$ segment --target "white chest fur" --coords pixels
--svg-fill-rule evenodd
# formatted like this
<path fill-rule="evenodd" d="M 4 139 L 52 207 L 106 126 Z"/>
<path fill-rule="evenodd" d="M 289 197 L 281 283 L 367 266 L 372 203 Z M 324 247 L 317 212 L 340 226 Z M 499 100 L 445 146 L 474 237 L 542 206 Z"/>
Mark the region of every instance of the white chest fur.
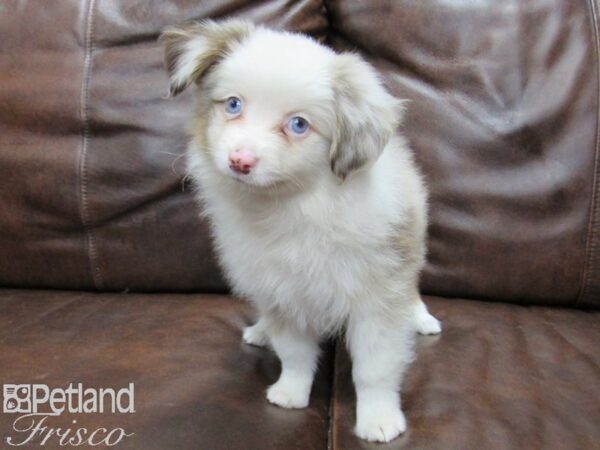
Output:
<path fill-rule="evenodd" d="M 387 152 L 391 157 L 383 155 L 367 174 L 341 185 L 335 179 L 289 197 L 263 196 L 236 193 L 215 184 L 212 175 L 202 170 L 192 171 L 200 182 L 205 210 L 212 223 L 216 247 L 227 276 L 235 292 L 252 300 L 260 311 L 270 310 L 296 322 L 299 327 L 312 329 L 321 334 L 334 333 L 344 324 L 349 315 L 374 298 L 385 299 L 401 288 L 392 272 L 398 268 L 398 258 L 392 244 L 398 223 L 409 219 L 406 215 L 412 208 L 414 194 L 410 190 L 419 184 L 405 179 L 402 187 L 398 186 L 398 173 L 393 171 L 403 161 Z M 200 164 L 192 154 L 189 161 L 192 169 Z"/>

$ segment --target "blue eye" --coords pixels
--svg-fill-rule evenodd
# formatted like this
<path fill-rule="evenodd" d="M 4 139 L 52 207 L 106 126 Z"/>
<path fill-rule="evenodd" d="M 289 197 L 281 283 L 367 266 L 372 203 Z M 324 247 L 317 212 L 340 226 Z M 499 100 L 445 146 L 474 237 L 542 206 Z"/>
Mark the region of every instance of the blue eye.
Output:
<path fill-rule="evenodd" d="M 289 130 L 293 133 L 297 135 L 302 135 L 307 132 L 309 128 L 309 124 L 307 120 L 299 116 L 293 116 L 289 121 L 287 126 Z"/>
<path fill-rule="evenodd" d="M 232 115 L 236 115 L 240 113 L 242 108 L 242 103 L 240 99 L 236 97 L 229 97 L 226 101 L 226 111 L 227 113 Z"/>

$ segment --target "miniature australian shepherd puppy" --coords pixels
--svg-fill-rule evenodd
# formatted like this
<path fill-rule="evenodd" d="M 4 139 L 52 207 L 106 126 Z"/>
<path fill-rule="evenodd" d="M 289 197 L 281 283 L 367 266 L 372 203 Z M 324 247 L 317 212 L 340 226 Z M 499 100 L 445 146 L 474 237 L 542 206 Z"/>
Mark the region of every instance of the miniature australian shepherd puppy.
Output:
<path fill-rule="evenodd" d="M 400 405 L 399 391 L 402 375 L 413 357 L 414 333 L 439 334 L 441 324 L 428 312 L 418 293 L 418 277 L 425 260 L 426 215 L 426 190 L 406 142 L 396 131 L 402 111 L 401 103 L 385 90 L 374 69 L 356 54 L 335 52 L 304 35 L 270 30 L 244 21 L 231 20 L 220 22 L 207 21 L 168 30 L 161 37 L 173 97 L 194 83 L 195 106 L 191 120 L 187 170 L 198 186 L 198 196 L 210 221 L 220 262 L 235 294 L 251 300 L 259 319 L 244 331 L 243 338 L 249 344 L 271 346 L 282 362 L 280 379 L 266 390 L 267 400 L 286 409 L 307 407 L 322 340 L 343 330 L 353 363 L 352 373 L 357 397 L 355 434 L 369 441 L 389 441 L 407 429 Z"/>

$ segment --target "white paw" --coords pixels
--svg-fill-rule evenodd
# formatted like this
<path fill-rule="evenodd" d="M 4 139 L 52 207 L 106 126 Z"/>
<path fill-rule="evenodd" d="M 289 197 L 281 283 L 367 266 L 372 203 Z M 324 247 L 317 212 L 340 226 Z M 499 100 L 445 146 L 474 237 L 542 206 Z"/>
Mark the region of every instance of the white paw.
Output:
<path fill-rule="evenodd" d="M 267 398 L 269 402 L 284 408 L 304 408 L 308 406 L 310 394 L 310 385 L 308 388 L 289 382 L 283 382 L 280 380 L 268 388 L 267 393 Z"/>
<path fill-rule="evenodd" d="M 416 318 L 416 325 L 418 333 L 424 335 L 431 335 L 440 334 L 442 330 L 441 322 L 433 316 L 427 312 L 424 314 L 418 314 Z"/>
<path fill-rule="evenodd" d="M 442 328 L 439 320 L 429 313 L 426 306 L 419 297 L 415 306 L 414 317 L 416 328 L 418 333 L 424 335 L 433 335 L 441 333 Z"/>
<path fill-rule="evenodd" d="M 266 346 L 268 343 L 268 337 L 263 327 L 258 323 L 256 324 L 245 328 L 243 332 L 243 341 L 248 344 L 258 346 Z"/>
<path fill-rule="evenodd" d="M 355 430 L 355 434 L 362 439 L 373 442 L 389 442 L 406 431 L 406 421 L 404 415 L 400 409 L 396 411 L 389 411 L 375 416 L 371 416 L 358 421 Z"/>

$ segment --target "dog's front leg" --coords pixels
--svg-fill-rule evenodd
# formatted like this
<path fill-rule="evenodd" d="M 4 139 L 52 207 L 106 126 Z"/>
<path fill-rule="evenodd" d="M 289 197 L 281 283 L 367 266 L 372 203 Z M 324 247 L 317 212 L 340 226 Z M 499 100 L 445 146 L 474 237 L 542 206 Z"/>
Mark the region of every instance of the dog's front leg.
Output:
<path fill-rule="evenodd" d="M 390 441 L 406 430 L 406 421 L 400 407 L 399 389 L 403 373 L 413 357 L 414 328 L 410 314 L 403 314 L 399 320 L 391 320 L 374 314 L 362 313 L 350 320 L 347 331 L 347 343 L 353 362 L 353 377 L 357 397 L 355 434 L 359 437 L 369 441 L 386 442 Z"/>
<path fill-rule="evenodd" d="M 267 389 L 267 399 L 272 403 L 285 408 L 302 408 L 308 406 L 311 389 L 320 349 L 318 337 L 311 333 L 298 330 L 292 323 L 284 322 L 280 319 L 269 318 L 266 331 L 272 346 L 281 361 L 282 370 L 280 377 L 277 382 Z"/>

